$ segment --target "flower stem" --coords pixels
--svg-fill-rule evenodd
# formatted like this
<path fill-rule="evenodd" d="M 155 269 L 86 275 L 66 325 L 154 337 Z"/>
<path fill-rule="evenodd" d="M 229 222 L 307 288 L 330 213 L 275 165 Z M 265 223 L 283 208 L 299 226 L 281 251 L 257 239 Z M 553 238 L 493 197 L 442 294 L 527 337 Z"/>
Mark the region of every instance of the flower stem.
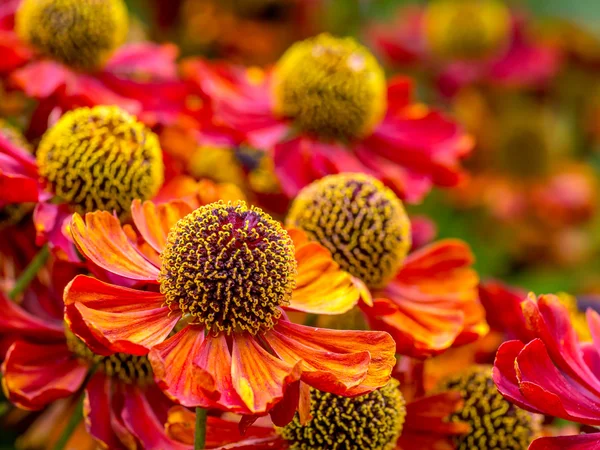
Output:
<path fill-rule="evenodd" d="M 59 439 L 54 446 L 54 450 L 63 450 L 68 442 L 70 438 L 79 424 L 83 419 L 83 407 L 85 392 L 83 392 L 77 402 L 77 404 L 73 413 L 62 433 Z"/>
<path fill-rule="evenodd" d="M 8 294 L 8 296 L 11 300 L 15 300 L 29 285 L 47 261 L 50 254 L 48 246 L 44 245 L 21 274 L 19 278 L 17 279 L 13 288 Z"/>
<path fill-rule="evenodd" d="M 200 450 L 204 449 L 205 445 L 206 431 L 206 426 L 207 410 L 199 407 L 197 407 L 196 410 L 195 436 L 194 443 L 194 450 Z"/>

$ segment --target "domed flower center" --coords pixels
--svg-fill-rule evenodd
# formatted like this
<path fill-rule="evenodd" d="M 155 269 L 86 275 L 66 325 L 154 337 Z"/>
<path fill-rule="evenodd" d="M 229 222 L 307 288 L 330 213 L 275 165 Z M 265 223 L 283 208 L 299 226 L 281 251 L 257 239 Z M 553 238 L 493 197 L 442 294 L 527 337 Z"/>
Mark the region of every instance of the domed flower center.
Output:
<path fill-rule="evenodd" d="M 60 62 L 79 69 L 94 69 L 102 66 L 111 54 L 116 49 L 125 41 L 128 27 L 128 15 L 124 0 L 23 0 L 16 16 L 16 29 L 21 39 L 28 42 L 42 53 Z"/>
<path fill-rule="evenodd" d="M 464 400 L 464 405 L 459 411 L 450 416 L 449 420 L 455 422 L 460 421 L 468 423 L 471 427 L 471 431 L 467 434 L 456 438 L 456 450 L 468 450 L 475 449 L 484 450 L 499 449 L 526 450 L 535 436 L 539 424 L 537 418 L 530 413 L 525 411 L 506 401 L 498 391 L 492 379 L 492 371 L 490 366 L 476 366 L 459 375 L 451 377 L 443 381 L 440 386 L 440 390 L 451 390 L 460 391 Z"/>
<path fill-rule="evenodd" d="M 312 419 L 302 426 L 297 415 L 289 424 L 277 431 L 288 442 L 291 450 L 308 450 L 317 449 L 340 450 L 390 450 L 394 448 L 397 440 L 401 433 L 405 419 L 405 403 L 396 380 L 392 380 L 384 387 L 363 396 L 348 398 L 311 389 L 311 402 L 310 411 Z"/>
<path fill-rule="evenodd" d="M 499 0 L 436 0 L 428 4 L 425 16 L 425 30 L 427 39 L 432 51 L 442 57 L 452 59 L 475 59 L 487 57 L 500 49 L 506 42 L 508 38 L 510 25 L 510 17 L 507 7 Z"/>
<path fill-rule="evenodd" d="M 133 117 L 116 107 L 98 106 L 91 109 L 82 108 L 66 113 L 43 137 L 38 149 L 37 158 L 40 173 L 56 196 L 61 200 L 71 204 L 80 213 L 98 210 L 114 211 L 121 217 L 127 215 L 133 199 L 147 199 L 155 195 L 163 181 L 163 170 L 162 154 L 157 136 Z"/>
<path fill-rule="evenodd" d="M 143 386 L 153 382 L 153 372 L 149 361 L 146 356 L 137 356 L 124 353 L 118 353 L 108 356 L 97 355 L 88 348 L 86 344 L 66 328 L 65 333 L 69 350 L 77 357 L 97 367 L 97 369 L 103 372 L 108 376 L 114 377 L 125 383 Z"/>
<path fill-rule="evenodd" d="M 325 33 L 297 43 L 289 48 L 276 65 L 273 82 L 274 106 L 277 113 L 293 119 L 296 126 L 302 130 L 322 137 L 346 139 L 367 134 L 381 121 L 386 110 L 386 84 L 384 72 L 373 55 L 365 48 L 350 38 L 335 38 Z"/>
<path fill-rule="evenodd" d="M 180 309 L 182 313 L 192 315 L 195 322 L 203 324 L 213 333 L 244 331 L 253 334 L 271 329 L 281 315 L 280 306 L 288 304 L 295 285 L 297 266 L 293 242 L 282 226 L 258 208 L 250 207 L 241 201 L 232 203 L 217 202 L 199 208 L 176 223 L 169 233 L 166 247 L 162 254 L 162 265 L 159 277 L 160 289 L 170 307 Z"/>
<path fill-rule="evenodd" d="M 331 175 L 313 183 L 302 190 L 292 204 L 288 217 L 288 223 L 305 231 L 309 237 L 323 245 L 332 252 L 334 258 L 344 270 L 359 278 L 370 287 L 380 287 L 393 277 L 403 262 L 410 248 L 410 223 L 402 204 L 393 192 L 376 179 L 365 174 L 347 174 Z"/>

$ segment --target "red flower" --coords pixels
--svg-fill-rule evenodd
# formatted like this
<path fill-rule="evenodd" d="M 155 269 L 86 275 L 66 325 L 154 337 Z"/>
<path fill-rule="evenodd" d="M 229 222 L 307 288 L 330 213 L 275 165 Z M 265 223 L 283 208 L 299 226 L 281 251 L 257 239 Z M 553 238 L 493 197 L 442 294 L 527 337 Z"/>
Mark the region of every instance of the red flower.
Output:
<path fill-rule="evenodd" d="M 560 302 L 558 298 L 552 295 L 543 295 L 536 300 L 532 295 L 524 301 L 522 306 L 528 327 L 536 338 L 529 342 L 510 341 L 503 344 L 498 350 L 493 373 L 494 380 L 500 392 L 509 400 L 519 406 L 530 411 L 550 415 L 574 422 L 594 426 L 600 425 L 600 380 L 598 376 L 600 364 L 599 344 L 600 334 L 600 317 L 594 310 L 588 310 L 587 316 L 592 342 L 580 342 L 570 320 L 568 311 Z M 576 436 L 538 439 L 529 447 L 534 450 L 551 449 L 596 449 L 600 435 L 596 434 L 582 435 Z"/>
<path fill-rule="evenodd" d="M 0 322 L 0 342 L 10 343 L 2 367 L 2 387 L 8 399 L 20 408 L 38 410 L 57 400 L 68 397 L 84 389 L 86 398 L 85 414 L 87 427 L 90 434 L 108 448 L 121 448 L 138 444 L 145 448 L 164 448 L 185 449 L 183 445 L 169 438 L 165 433 L 163 425 L 167 418 L 167 412 L 173 405 L 152 382 L 151 373 L 135 372 L 147 368 L 149 364 L 140 358 L 122 354 L 105 357 L 94 354 L 63 325 L 62 308 L 48 309 L 42 304 L 50 302 L 62 306 L 60 300 L 35 298 L 32 307 L 39 311 L 36 315 L 0 295 L 0 306 L 3 312 Z M 88 380 L 87 375 L 92 368 L 96 366 L 97 372 Z"/>
<path fill-rule="evenodd" d="M 261 71 L 232 68 L 227 77 L 201 63 L 188 66 L 187 77 L 196 82 L 212 99 L 214 106 L 214 122 L 241 132 L 250 146 L 270 152 L 274 158 L 275 170 L 285 193 L 291 197 L 307 184 L 326 175 L 344 172 L 364 172 L 381 179 L 403 198 L 413 202 L 419 201 L 434 186 L 454 186 L 463 177 L 459 161 L 471 151 L 472 141 L 459 126 L 439 112 L 412 101 L 412 83 L 406 78 L 394 78 L 387 86 L 382 72 L 373 56 L 365 49 L 349 39 L 337 39 L 327 35 L 321 35 L 315 38 L 297 43 L 288 50 L 273 70 Z M 332 81 L 322 70 L 329 63 L 346 91 L 336 99 L 327 97 L 333 92 Z M 326 49 L 311 61 L 303 58 L 309 58 L 313 49 Z M 297 69 L 304 64 L 306 75 L 296 76 Z M 204 76 L 192 78 L 194 69 L 201 70 Z M 354 107 L 357 111 L 354 116 L 347 116 Z M 296 102 L 303 96 L 304 103 Z M 353 61 L 358 65 L 354 72 Z"/>
<path fill-rule="evenodd" d="M 373 45 L 385 56 L 389 63 L 402 67 L 418 64 L 425 67 L 436 75 L 438 87 L 443 94 L 452 96 L 465 86 L 481 83 L 485 83 L 512 88 L 537 88 L 546 84 L 556 75 L 560 67 L 561 55 L 552 47 L 535 41 L 527 31 L 528 23 L 526 17 L 512 12 L 506 35 L 498 29 L 505 13 L 499 11 L 495 1 L 484 2 L 464 2 L 471 6 L 479 4 L 481 8 L 475 13 L 486 14 L 493 12 L 485 8 L 493 8 L 496 22 L 489 29 L 481 28 L 478 33 L 469 34 L 465 32 L 465 38 L 489 34 L 489 41 L 482 39 L 478 42 L 464 42 L 462 48 L 454 48 L 456 54 L 442 55 L 433 47 L 440 47 L 456 45 L 452 38 L 452 31 L 448 32 L 446 36 L 427 36 L 427 21 L 430 20 L 433 27 L 439 31 L 444 27 L 438 23 L 436 28 L 434 22 L 450 20 L 454 17 L 458 23 L 464 19 L 463 26 L 483 27 L 486 20 L 473 20 L 473 12 L 462 15 L 460 3 L 454 3 L 455 10 L 446 9 L 434 11 L 437 17 L 432 17 L 432 12 L 415 6 L 400 9 L 395 20 L 389 25 L 374 25 L 369 32 Z M 461 57 L 460 50 L 472 49 L 481 44 L 481 54 Z M 490 47 L 486 48 L 484 42 L 490 43 Z M 448 15 L 440 18 L 440 13 Z M 445 2 L 451 6 L 453 2 Z"/>
<path fill-rule="evenodd" d="M 395 360 L 393 341 L 387 333 L 317 329 L 292 323 L 287 318 L 281 307 L 309 312 L 329 314 L 347 311 L 362 293 L 358 282 L 340 269 L 326 249 L 315 243 L 309 243 L 302 232 L 291 230 L 289 234 L 263 212 L 240 203 L 212 203 L 194 211 L 182 202 L 157 205 L 135 201 L 131 208 L 138 235 L 131 228 L 121 229 L 118 219 L 106 212 L 87 213 L 84 220 L 76 213 L 71 224 L 74 239 L 83 255 L 96 265 L 116 275 L 136 282 L 136 288 L 125 288 L 83 276 L 76 277 L 65 290 L 66 316 L 74 331 L 92 349 L 108 347 L 113 351 L 149 356 L 157 381 L 166 393 L 184 405 L 226 410 L 248 415 L 272 413 L 275 423 L 284 424 L 291 419 L 297 405 L 299 381 L 342 395 L 361 395 L 387 383 Z"/>

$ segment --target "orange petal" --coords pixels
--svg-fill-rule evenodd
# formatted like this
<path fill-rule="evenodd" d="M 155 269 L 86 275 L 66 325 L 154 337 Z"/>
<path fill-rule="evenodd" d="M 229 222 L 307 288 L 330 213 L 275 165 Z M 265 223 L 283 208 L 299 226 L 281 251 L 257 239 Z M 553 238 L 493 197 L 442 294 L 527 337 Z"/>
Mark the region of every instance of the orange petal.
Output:
<path fill-rule="evenodd" d="M 99 348 L 99 342 L 112 352 L 121 352 L 139 355 L 145 355 L 151 347 L 164 341 L 180 318 L 180 314 L 172 314 L 167 306 L 163 306 L 164 298 L 160 293 L 132 289 L 106 283 L 91 277 L 79 275 L 66 286 L 64 295 L 65 309 L 65 318 L 71 329 L 95 351 L 106 354 L 106 349 Z"/>
<path fill-rule="evenodd" d="M 266 412 L 281 400 L 288 385 L 300 379 L 301 371 L 301 364 L 299 360 L 293 365 L 274 357 L 261 347 L 252 336 L 245 334 L 233 335 L 232 362 L 231 372 L 234 387 L 244 403 L 253 414 Z"/>
<path fill-rule="evenodd" d="M 370 361 L 365 378 L 357 385 L 346 391 L 344 395 L 352 396 L 365 394 L 385 385 L 389 380 L 396 361 L 395 356 L 395 344 L 391 336 L 385 332 L 369 331 L 352 331 L 332 330 L 308 327 L 280 320 L 274 329 L 279 333 L 296 342 L 310 348 L 327 351 L 339 354 L 354 354 L 367 351 L 370 355 Z M 264 337 L 269 340 L 269 333 Z"/>
<path fill-rule="evenodd" d="M 156 205 L 153 201 L 146 201 L 142 203 L 138 198 L 132 202 L 131 210 L 133 220 L 137 228 L 144 239 L 149 244 L 158 252 L 162 252 L 166 243 L 167 237 L 170 230 L 176 222 L 191 212 L 192 208 L 189 204 L 183 201 L 173 201 Z"/>
<path fill-rule="evenodd" d="M 18 407 L 25 409 L 37 410 L 58 399 L 67 397 L 78 390 L 83 382 L 89 367 L 72 356 L 65 343 L 48 345 L 41 345 L 18 341 L 9 348 L 2 366 L 2 387 L 7 398 Z"/>
<path fill-rule="evenodd" d="M 136 248 L 127 237 L 120 224 L 118 219 L 106 211 L 98 211 L 85 214 L 85 222 L 79 214 L 75 213 L 71 223 L 71 232 L 78 247 L 85 256 L 100 267 L 118 275 L 131 279 L 155 282 L 159 273 L 158 268 L 149 262 Z"/>
<path fill-rule="evenodd" d="M 295 254 L 298 264 L 297 285 L 288 308 L 315 314 L 341 314 L 349 310 L 356 305 L 364 292 L 350 274 L 340 269 L 339 265 L 333 260 L 330 251 L 316 242 L 308 242 L 305 233 L 299 230 L 288 230 L 295 244 Z"/>
<path fill-rule="evenodd" d="M 360 351 L 337 353 L 301 343 L 283 333 L 279 332 L 276 328 L 264 337 L 272 349 L 279 357 L 290 364 L 302 361 L 302 380 L 317 389 L 341 395 L 365 379 L 371 359 L 369 351 Z"/>
<path fill-rule="evenodd" d="M 196 325 L 189 325 L 161 344 L 155 346 L 148 355 L 158 384 L 167 395 L 185 406 L 202 406 L 206 407 L 210 405 L 208 395 L 214 395 L 215 387 L 215 380 L 206 370 L 194 364 L 194 360 L 199 356 L 205 343 L 204 328 Z"/>

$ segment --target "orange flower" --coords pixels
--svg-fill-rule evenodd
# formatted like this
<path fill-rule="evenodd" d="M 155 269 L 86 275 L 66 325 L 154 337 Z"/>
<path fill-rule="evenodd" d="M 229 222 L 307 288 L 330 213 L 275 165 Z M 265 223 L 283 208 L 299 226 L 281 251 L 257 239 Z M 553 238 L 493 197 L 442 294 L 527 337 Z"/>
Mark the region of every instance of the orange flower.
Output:
<path fill-rule="evenodd" d="M 365 283 L 375 300 L 361 303 L 361 307 L 371 327 L 389 332 L 397 343 L 397 353 L 422 358 L 438 354 L 452 346 L 468 343 L 487 333 L 488 329 L 483 309 L 478 300 L 477 290 L 478 276 L 471 266 L 474 257 L 467 245 L 457 240 L 446 240 L 427 245 L 409 254 L 411 241 L 409 220 L 400 201 L 391 190 L 373 177 L 353 173 L 327 176 L 304 189 L 294 201 L 287 219 L 289 224 L 304 230 L 310 238 L 327 248 L 341 267 Z"/>
<path fill-rule="evenodd" d="M 133 220 L 142 239 L 154 251 L 141 253 L 129 229 L 126 235 L 117 218 L 106 212 L 87 213 L 85 219 L 75 213 L 71 226 L 73 237 L 82 254 L 96 265 L 120 277 L 132 280 L 133 288 L 122 287 L 85 276 L 77 276 L 65 290 L 66 319 L 75 333 L 94 351 L 107 347 L 113 351 L 148 356 L 158 383 L 168 395 L 184 405 L 220 409 L 248 415 L 259 415 L 270 411 L 276 424 L 285 424 L 291 419 L 298 403 L 299 380 L 327 392 L 348 396 L 365 394 L 387 383 L 395 360 L 393 339 L 385 332 L 340 331 L 307 327 L 289 322 L 283 308 L 326 314 L 337 313 L 351 308 L 361 294 L 360 284 L 334 262 L 329 252 L 318 244 L 308 242 L 300 231 L 287 232 L 265 213 L 242 202 L 214 203 L 193 210 L 182 202 L 157 205 L 135 201 L 132 205 Z"/>

